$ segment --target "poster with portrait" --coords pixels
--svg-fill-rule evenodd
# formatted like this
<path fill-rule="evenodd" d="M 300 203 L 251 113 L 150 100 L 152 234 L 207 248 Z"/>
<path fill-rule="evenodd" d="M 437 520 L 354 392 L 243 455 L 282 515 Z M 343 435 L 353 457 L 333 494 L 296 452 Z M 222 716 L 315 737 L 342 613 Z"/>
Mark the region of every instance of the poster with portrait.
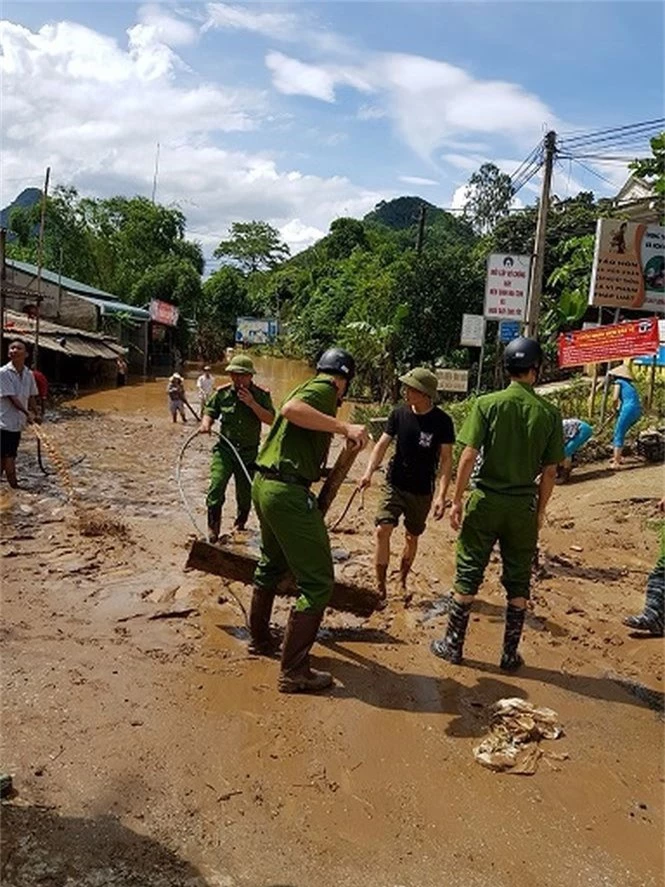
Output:
<path fill-rule="evenodd" d="M 638 310 L 646 312 L 665 312 L 665 227 L 618 220 L 599 219 L 597 225 L 595 250 L 588 304 L 605 307 Z"/>

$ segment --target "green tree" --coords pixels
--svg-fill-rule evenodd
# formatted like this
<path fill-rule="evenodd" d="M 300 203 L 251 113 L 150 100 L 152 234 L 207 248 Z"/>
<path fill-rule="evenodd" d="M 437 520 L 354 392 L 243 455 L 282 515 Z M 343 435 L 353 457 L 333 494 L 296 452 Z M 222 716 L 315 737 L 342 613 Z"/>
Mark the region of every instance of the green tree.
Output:
<path fill-rule="evenodd" d="M 363 250 L 370 248 L 364 226 L 359 220 L 351 218 L 338 218 L 331 223 L 330 232 L 326 240 L 326 251 L 329 259 L 339 259 L 348 258 L 356 247 Z"/>
<path fill-rule="evenodd" d="M 229 239 L 221 241 L 214 253 L 215 258 L 230 258 L 246 273 L 252 273 L 261 270 L 276 268 L 278 264 L 291 254 L 288 245 L 280 240 L 279 232 L 267 222 L 261 221 L 234 222 L 231 226 Z"/>
<path fill-rule="evenodd" d="M 629 164 L 629 168 L 638 176 L 651 184 L 657 196 L 659 220 L 661 224 L 665 224 L 665 131 L 650 140 L 653 157 L 635 160 Z"/>
<path fill-rule="evenodd" d="M 464 214 L 478 233 L 485 234 L 491 231 L 499 220 L 508 216 L 510 204 L 513 196 L 513 188 L 510 177 L 504 173 L 493 163 L 485 163 L 470 177 L 465 194 L 466 201 Z"/>

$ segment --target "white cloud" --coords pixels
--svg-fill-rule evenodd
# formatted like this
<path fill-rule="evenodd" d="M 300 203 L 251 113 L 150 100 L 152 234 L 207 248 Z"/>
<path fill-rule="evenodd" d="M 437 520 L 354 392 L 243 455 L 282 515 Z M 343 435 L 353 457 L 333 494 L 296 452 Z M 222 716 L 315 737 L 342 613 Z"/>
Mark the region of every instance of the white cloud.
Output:
<path fill-rule="evenodd" d="M 284 231 L 294 249 L 311 242 L 338 215 L 362 215 L 387 195 L 359 187 L 345 177 L 306 175 L 297 169 L 279 166 L 269 152 L 226 150 L 219 141 L 229 132 L 249 132 L 273 120 L 263 92 L 235 89 L 200 81 L 192 71 L 185 73 L 177 55 L 144 20 L 130 29 L 126 46 L 83 26 L 67 23 L 46 26 L 35 32 L 11 23 L 0 24 L 0 68 L 3 80 L 3 137 L 0 154 L 3 171 L 1 205 L 9 203 L 24 186 L 41 184 L 45 165 L 52 166 L 52 184 L 74 184 L 84 195 L 151 194 L 156 141 L 161 147 L 157 200 L 181 206 L 190 228 L 208 249 L 216 246 L 234 220 L 265 219 Z M 175 33 L 177 41 L 187 35 Z"/>
<path fill-rule="evenodd" d="M 289 246 L 292 253 L 298 252 L 310 246 L 325 235 L 325 231 L 310 225 L 303 224 L 300 219 L 297 218 L 290 221 L 280 229 L 280 234 L 282 238 Z"/>
<path fill-rule="evenodd" d="M 433 186 L 441 184 L 436 180 L 417 176 L 401 175 L 398 180 L 407 184 L 411 184 L 421 186 Z"/>
<path fill-rule="evenodd" d="M 301 62 L 276 51 L 271 51 L 266 56 L 265 61 L 268 68 L 272 73 L 273 83 L 277 90 L 287 95 L 301 95 L 319 99 L 328 102 L 335 102 L 334 90 L 335 80 L 333 76 L 323 68 Z"/>
<path fill-rule="evenodd" d="M 442 61 L 401 53 L 358 54 L 356 65 L 307 65 L 305 70 L 297 67 L 303 63 L 279 53 L 279 68 L 269 63 L 275 88 L 282 92 L 308 95 L 332 102 L 335 98 L 335 86 L 342 84 L 382 97 L 382 103 L 401 137 L 419 156 L 429 159 L 433 151 L 450 140 L 459 143 L 461 138 L 482 135 L 505 136 L 521 148 L 530 147 L 539 140 L 545 123 L 555 124 L 555 115 L 542 101 L 515 83 L 475 79 L 461 68 Z M 300 76 L 284 77 L 281 72 L 288 67 Z M 371 119 L 371 114 L 365 111 L 358 115 Z"/>
<path fill-rule="evenodd" d="M 388 115 L 385 110 L 377 106 L 366 104 L 359 107 L 357 114 L 357 118 L 364 121 L 383 119 Z"/>
<path fill-rule="evenodd" d="M 138 11 L 139 22 L 144 25 L 153 29 L 155 38 L 169 46 L 188 45 L 195 43 L 198 38 L 198 31 L 191 23 L 172 15 L 162 6 L 156 3 L 149 3 L 140 7 Z"/>
<path fill-rule="evenodd" d="M 300 20 L 297 15 L 285 12 L 264 11 L 247 7 L 234 6 L 223 3 L 209 3 L 206 8 L 208 18 L 202 30 L 214 28 L 232 30 L 243 30 L 252 32 L 276 39 L 290 40 L 294 39 L 299 30 Z"/>

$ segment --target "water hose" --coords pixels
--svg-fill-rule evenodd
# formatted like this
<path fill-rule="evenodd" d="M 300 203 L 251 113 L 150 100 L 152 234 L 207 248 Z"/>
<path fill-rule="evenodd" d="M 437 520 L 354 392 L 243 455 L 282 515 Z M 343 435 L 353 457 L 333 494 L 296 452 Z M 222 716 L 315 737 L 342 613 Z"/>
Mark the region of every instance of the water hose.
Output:
<path fill-rule="evenodd" d="M 360 509 L 363 509 L 364 505 L 364 490 L 361 491 L 360 487 L 356 486 L 352 492 L 341 513 L 337 519 L 330 525 L 328 527 L 328 532 L 334 532 L 338 526 L 345 518 L 358 492 L 361 492 L 361 500 Z"/>
<path fill-rule="evenodd" d="M 187 438 L 181 448 L 176 463 L 176 481 L 182 503 L 199 537 L 206 539 L 206 534 L 200 530 L 184 490 L 182 482 L 182 464 L 185 453 L 194 439 L 201 436 L 198 429 Z M 221 433 L 211 429 L 211 433 L 216 434 L 220 441 L 229 448 L 251 486 L 252 479 L 238 451 L 228 438 Z M 244 617 L 246 627 L 249 631 L 249 619 L 246 608 L 231 588 L 227 588 L 228 593 L 233 597 Z"/>

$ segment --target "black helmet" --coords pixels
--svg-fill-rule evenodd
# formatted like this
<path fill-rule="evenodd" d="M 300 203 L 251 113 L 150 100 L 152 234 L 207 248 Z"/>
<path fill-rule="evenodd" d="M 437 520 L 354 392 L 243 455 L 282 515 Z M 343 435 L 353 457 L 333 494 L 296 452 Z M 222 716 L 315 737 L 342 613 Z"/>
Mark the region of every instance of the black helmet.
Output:
<path fill-rule="evenodd" d="M 350 353 L 337 347 L 332 347 L 323 352 L 318 361 L 316 367 L 317 371 L 340 376 L 346 379 L 350 383 L 355 374 L 355 363 L 354 359 Z"/>
<path fill-rule="evenodd" d="M 509 373 L 527 371 L 533 368 L 539 368 L 544 358 L 540 344 L 534 339 L 522 337 L 518 337 L 507 344 L 504 353 L 504 367 Z"/>

